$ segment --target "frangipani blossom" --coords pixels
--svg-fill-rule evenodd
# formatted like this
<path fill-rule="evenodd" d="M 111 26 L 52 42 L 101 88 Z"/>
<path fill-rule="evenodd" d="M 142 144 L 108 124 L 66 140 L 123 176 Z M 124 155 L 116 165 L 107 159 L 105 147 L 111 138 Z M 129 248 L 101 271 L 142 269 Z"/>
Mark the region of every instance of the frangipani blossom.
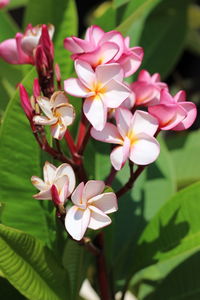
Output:
<path fill-rule="evenodd" d="M 50 99 L 50 101 L 48 98 L 44 97 L 39 97 L 37 98 L 37 102 L 45 115 L 46 116 L 38 115 L 34 116 L 33 119 L 34 123 L 38 125 L 50 125 L 51 127 L 51 132 L 52 136 L 56 139 L 62 139 L 67 129 L 67 126 L 71 125 L 74 120 L 75 116 L 75 114 L 74 107 L 70 104 L 68 103 L 68 99 L 64 92 L 59 91 L 54 93 Z"/>
<path fill-rule="evenodd" d="M 65 220 L 65 225 L 66 229 L 71 236 L 76 240 L 81 240 L 85 233 L 87 228 L 90 228 L 96 230 L 106 226 L 111 223 L 111 219 L 106 215 L 115 212 L 118 208 L 116 195 L 112 192 L 103 193 L 105 186 L 104 181 L 99 181 L 89 180 L 85 185 L 82 181 L 76 188 L 71 197 L 71 199 L 74 205 L 69 209 L 66 215 Z"/>
<path fill-rule="evenodd" d="M 9 4 L 10 0 L 0 0 L 0 9 L 4 7 Z"/>
<path fill-rule="evenodd" d="M 186 101 L 186 93 L 183 91 L 179 91 L 174 97 L 169 94 L 166 90 L 162 90 L 161 92 L 159 104 L 155 105 L 149 107 L 148 110 L 150 114 L 157 118 L 159 125 L 160 129 L 165 130 L 170 130 L 170 129 L 178 131 L 187 129 L 192 125 L 196 117 L 197 113 L 196 105 L 194 103 Z"/>
<path fill-rule="evenodd" d="M 110 31 L 106 33 L 98 26 L 94 25 L 87 29 L 85 39 L 81 39 L 74 36 L 64 39 L 64 47 L 68 50 L 73 53 L 72 58 L 73 60 L 79 59 L 87 62 L 94 68 L 99 65 L 109 63 L 116 62 L 120 64 L 124 71 L 125 77 L 132 75 L 139 67 L 142 61 L 143 57 L 143 49 L 140 47 L 129 47 L 129 37 L 124 38 L 120 32 L 116 31 Z"/>
<path fill-rule="evenodd" d="M 52 196 L 51 189 L 53 185 L 55 185 L 58 192 L 60 201 L 62 204 L 65 202 L 66 198 L 70 196 L 73 191 L 75 187 L 75 175 L 73 170 L 71 166 L 66 163 L 64 163 L 57 168 L 53 165 L 50 163 L 46 161 L 43 170 L 44 181 L 38 177 L 36 176 L 32 176 L 31 179 L 32 183 L 36 188 L 40 190 L 40 192 L 32 197 L 43 200 L 52 200 Z"/>
<path fill-rule="evenodd" d="M 34 27 L 30 24 L 29 24 L 26 29 L 24 34 L 18 33 L 16 34 L 15 38 L 6 40 L 1 43 L 0 44 L 0 57 L 10 64 L 34 64 L 34 49 L 36 49 L 40 39 L 42 31 L 42 26 L 44 25 L 38 25 Z M 52 39 L 54 31 L 54 26 L 50 24 L 50 25 L 47 26 L 49 34 L 49 35 Z"/>
<path fill-rule="evenodd" d="M 97 140 L 105 142 L 120 145 L 112 151 L 110 156 L 111 162 L 113 166 L 116 170 L 120 170 L 123 166 L 128 158 L 134 163 L 141 165 L 146 165 L 151 163 L 156 160 L 159 154 L 160 150 L 159 144 L 155 138 L 153 137 L 156 132 L 158 128 L 158 120 L 146 112 L 137 110 L 134 115 L 128 110 L 124 108 L 118 108 L 116 112 L 116 122 L 117 126 L 110 123 L 106 123 L 105 127 L 101 132 L 97 131 L 93 128 L 91 130 L 91 136 Z"/>
<path fill-rule="evenodd" d="M 96 130 L 101 130 L 104 128 L 107 118 L 107 108 L 115 108 L 119 107 L 124 100 L 129 96 L 131 91 L 129 89 L 126 85 L 122 83 L 124 74 L 122 69 L 119 64 L 114 63 L 106 65 L 99 65 L 94 71 L 91 66 L 87 63 L 80 60 L 75 60 L 75 67 L 78 78 L 71 78 L 64 81 L 64 88 L 66 92 L 73 96 L 86 98 L 83 105 L 83 110 L 86 117 Z"/>
<path fill-rule="evenodd" d="M 160 81 L 160 76 L 157 72 L 151 76 L 148 71 L 144 70 L 143 70 L 139 72 L 138 80 L 130 85 L 131 89 L 135 94 L 135 101 L 137 106 L 144 105 L 142 106 L 147 105 L 158 104 L 159 102 L 161 89 L 165 89 L 168 90 L 167 84 L 163 82 Z"/>

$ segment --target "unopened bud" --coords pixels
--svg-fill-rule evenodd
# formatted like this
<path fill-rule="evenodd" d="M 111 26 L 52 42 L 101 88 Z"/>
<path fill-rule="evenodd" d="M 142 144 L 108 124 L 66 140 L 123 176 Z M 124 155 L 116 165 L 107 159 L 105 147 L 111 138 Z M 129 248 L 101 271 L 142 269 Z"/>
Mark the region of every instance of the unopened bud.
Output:
<path fill-rule="evenodd" d="M 41 92 L 39 83 L 38 78 L 36 78 L 34 79 L 33 90 L 33 94 L 35 98 L 39 97 Z"/>
<path fill-rule="evenodd" d="M 19 84 L 20 95 L 21 103 L 23 109 L 28 119 L 31 121 L 33 117 L 33 109 L 30 102 L 28 94 L 26 90 L 22 84 Z"/>

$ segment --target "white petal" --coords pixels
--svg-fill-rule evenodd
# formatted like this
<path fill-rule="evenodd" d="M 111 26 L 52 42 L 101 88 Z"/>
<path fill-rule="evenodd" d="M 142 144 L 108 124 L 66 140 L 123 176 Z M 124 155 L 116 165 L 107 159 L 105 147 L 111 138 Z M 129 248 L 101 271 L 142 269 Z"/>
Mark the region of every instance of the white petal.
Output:
<path fill-rule="evenodd" d="M 78 76 L 80 80 L 83 84 L 85 86 L 89 88 L 90 89 L 92 89 L 94 83 L 96 78 L 95 74 L 92 68 L 89 63 L 85 62 L 86 61 L 78 60 L 78 58 L 75 62 L 75 69 Z"/>
<path fill-rule="evenodd" d="M 92 198 L 88 201 L 88 205 L 89 204 L 96 207 L 106 214 L 112 213 L 118 210 L 118 207 L 116 195 L 112 192 L 107 192 L 109 193 L 104 193 L 96 196 Z"/>
<path fill-rule="evenodd" d="M 56 167 L 47 161 L 46 161 L 44 166 L 43 169 L 44 179 L 45 183 L 52 185 L 55 177 L 56 171 Z"/>
<path fill-rule="evenodd" d="M 56 123 L 57 122 L 57 118 L 54 118 L 54 117 L 50 119 L 48 119 L 48 118 L 44 116 L 37 115 L 33 117 L 33 122 L 38 125 L 52 125 Z"/>
<path fill-rule="evenodd" d="M 153 136 L 156 132 L 158 128 L 158 123 L 157 119 L 148 113 L 146 112 L 137 110 L 134 115 L 131 122 L 131 127 L 135 134 L 144 133 L 149 134 L 147 135 Z"/>
<path fill-rule="evenodd" d="M 110 155 L 111 162 L 113 166 L 116 170 L 120 170 L 122 168 L 126 161 L 128 157 L 129 153 L 130 146 L 130 142 L 129 139 L 126 139 L 126 143 L 122 146 L 117 146 L 119 147 L 114 148 Z"/>
<path fill-rule="evenodd" d="M 77 207 L 78 206 L 74 206 L 70 208 L 65 218 L 65 225 L 66 229 L 73 239 L 77 240 L 81 240 L 83 237 L 85 233 L 89 223 L 90 219 L 90 210 L 88 209 L 84 210 Z"/>
<path fill-rule="evenodd" d="M 120 106 L 125 99 L 129 96 L 131 92 L 129 88 L 125 85 L 118 81 L 114 80 L 110 80 L 103 88 L 103 92 L 101 94 L 101 98 L 108 108 L 116 108 Z"/>
<path fill-rule="evenodd" d="M 89 208 L 91 212 L 90 221 L 88 225 L 88 229 L 89 228 L 96 230 L 104 227 L 110 224 L 111 222 L 111 221 L 110 217 L 109 217 L 100 210 L 97 208 L 93 206 L 89 206 Z"/>
<path fill-rule="evenodd" d="M 119 108 L 117 109 L 116 110 L 116 119 L 117 127 L 119 131 L 123 138 L 124 137 L 127 135 L 127 134 L 129 130 L 131 122 L 132 116 L 132 114 L 128 109 L 124 108 Z"/>
<path fill-rule="evenodd" d="M 92 99 L 92 97 L 85 100 L 83 106 L 83 110 L 85 115 L 89 121 L 93 126 L 96 130 L 102 130 L 104 127 L 106 122 L 107 112 L 106 106 L 104 104 L 100 98 L 99 96 L 96 97 Z"/>
<path fill-rule="evenodd" d="M 59 91 L 55 92 L 52 96 L 50 100 L 50 102 L 53 108 L 54 108 L 62 104 L 67 104 L 69 102 L 66 94 L 64 91 Z"/>
<path fill-rule="evenodd" d="M 110 143 L 118 144 L 122 144 L 123 142 L 122 138 L 119 133 L 116 126 L 114 124 L 110 123 L 106 123 L 106 124 L 102 131 L 98 131 L 93 128 L 91 130 L 91 135 L 94 139 L 105 142 Z"/>
<path fill-rule="evenodd" d="M 24 36 L 22 39 L 21 46 L 23 50 L 26 54 L 31 56 L 33 55 L 33 51 L 34 49 L 38 44 L 40 36 L 39 35 L 37 36 Z"/>
<path fill-rule="evenodd" d="M 101 194 L 103 191 L 105 187 L 105 183 L 103 181 L 97 180 L 89 180 L 85 185 L 85 186 L 83 190 L 83 199 L 87 201 L 97 195 Z"/>
<path fill-rule="evenodd" d="M 84 186 L 84 182 L 81 182 L 76 188 L 72 194 L 71 199 L 73 203 L 77 206 L 82 207 L 81 205 L 83 204 L 82 201 L 83 195 L 82 197 Z M 86 200 L 84 203 L 85 205 Z"/>
<path fill-rule="evenodd" d="M 87 87 L 83 85 L 79 79 L 75 78 L 71 78 L 64 81 L 64 90 L 69 94 L 76 97 L 88 97 L 94 94 L 94 93 L 89 91 Z"/>
<path fill-rule="evenodd" d="M 109 81 L 112 79 L 117 80 L 117 81 L 122 82 L 124 73 L 123 70 L 119 64 L 115 63 L 111 63 L 109 64 L 101 65 L 97 66 L 95 73 L 96 73 L 97 81 L 102 83 L 102 85 L 104 85 Z"/>
<path fill-rule="evenodd" d="M 59 196 L 61 202 L 64 203 L 66 199 L 68 194 L 69 194 L 68 189 L 69 181 L 68 176 L 64 175 L 55 179 L 54 183 L 57 189 Z"/>
<path fill-rule="evenodd" d="M 72 193 L 75 187 L 76 182 L 75 175 L 75 174 L 72 168 L 69 164 L 65 163 L 64 163 L 58 167 L 56 171 L 56 177 L 60 177 L 64 175 L 67 175 L 68 177 L 69 184 L 68 188 L 68 192 L 67 197 Z"/>
<path fill-rule="evenodd" d="M 129 156 L 131 161 L 139 165 L 146 165 L 151 163 L 154 162 L 157 158 L 160 152 L 160 148 L 159 144 L 156 139 L 145 134 L 141 134 L 137 136 L 138 140 L 132 145 L 130 152 L 130 156 Z"/>
<path fill-rule="evenodd" d="M 58 122 L 54 125 L 51 126 L 51 134 L 53 137 L 54 138 L 60 140 L 62 139 L 67 129 L 67 126 L 65 126 L 64 121 L 63 123 L 61 118 L 59 118 L 59 122 Z"/>
<path fill-rule="evenodd" d="M 74 120 L 75 116 L 75 112 L 74 107 L 70 104 L 66 104 L 61 106 L 60 106 L 55 109 L 55 113 L 58 113 L 58 115 L 61 115 L 61 119 L 66 127 L 67 126 L 68 126 L 72 124 Z"/>
<path fill-rule="evenodd" d="M 39 192 L 40 193 L 34 195 L 33 197 L 36 199 L 43 200 L 52 200 L 51 190 L 49 187 L 49 189 L 45 191 L 46 190 Z"/>
<path fill-rule="evenodd" d="M 40 107 L 46 116 L 50 119 L 54 118 L 53 117 L 52 110 L 52 106 L 49 99 L 45 97 L 39 97 L 38 96 L 37 101 Z"/>
<path fill-rule="evenodd" d="M 32 176 L 31 179 L 32 184 L 39 190 L 41 191 L 46 190 L 47 190 L 49 186 L 41 179 L 40 178 L 36 176 Z"/>

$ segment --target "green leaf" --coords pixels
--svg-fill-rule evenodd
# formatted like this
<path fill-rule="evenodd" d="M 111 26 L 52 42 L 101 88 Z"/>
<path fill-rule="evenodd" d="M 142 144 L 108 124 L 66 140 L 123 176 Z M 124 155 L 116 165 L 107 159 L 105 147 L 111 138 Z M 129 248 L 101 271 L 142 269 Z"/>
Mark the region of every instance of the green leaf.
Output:
<path fill-rule="evenodd" d="M 54 237 L 54 234 L 49 223 L 54 218 L 50 214 L 47 218 L 48 211 L 46 211 L 43 202 L 32 198 L 32 195 L 36 193 L 35 189 L 32 185 L 30 179 L 32 175 L 40 176 L 41 169 L 40 166 L 40 161 L 41 151 L 38 146 L 31 131 L 29 123 L 21 107 L 19 99 L 18 89 L 10 102 L 5 113 L 2 125 L 0 129 L 0 175 L 1 179 L 0 186 L 0 201 L 6 203 L 2 216 L 2 222 L 6 225 L 17 228 L 36 236 L 49 244 Z M 23 82 L 30 95 L 33 80 L 35 76 L 35 72 L 33 69 L 23 81 Z"/>
<path fill-rule="evenodd" d="M 26 5 L 29 1 L 30 0 L 12 0 L 6 7 L 7 10 L 16 9 Z"/>
<path fill-rule="evenodd" d="M 146 227 L 139 240 L 134 257 L 134 271 L 138 271 L 132 280 L 131 285 L 136 287 L 144 280 L 148 280 L 155 281 L 155 285 L 161 280 L 165 278 L 173 269 L 190 256 L 199 251 L 200 247 L 200 230 L 199 217 L 200 209 L 198 204 L 200 195 L 200 183 L 197 183 L 183 190 L 178 193 L 168 201 Z M 186 284 L 184 288 L 190 290 L 190 286 Z"/>
<path fill-rule="evenodd" d="M 4 40 L 9 38 L 13 38 L 17 31 L 19 31 L 19 29 L 16 24 L 13 20 L 9 15 L 8 13 L 4 11 L 0 11 L 0 42 L 4 41 Z"/>
<path fill-rule="evenodd" d="M 26 297 L 31 300 L 59 300 L 68 299 L 67 280 L 66 273 L 57 263 L 49 249 L 43 246 L 42 242 L 25 233 L 3 225 L 0 225 L 0 250 L 1 254 L 0 259 L 0 268 L 7 279 Z"/>
<path fill-rule="evenodd" d="M 176 133 L 172 134 L 166 138 L 166 142 L 169 150 L 170 150 L 171 155 L 175 169 L 175 174 L 178 187 L 181 188 L 195 182 L 200 180 L 200 175 L 199 171 L 200 167 L 199 155 L 200 143 L 200 129 L 195 131 L 185 132 Z"/>
<path fill-rule="evenodd" d="M 131 0 L 114 0 L 113 3 L 114 7 L 117 8 L 125 4 Z"/>
<path fill-rule="evenodd" d="M 63 264 L 67 271 L 68 271 L 70 283 L 71 291 L 71 299 L 76 300 L 80 299 L 79 298 L 79 293 L 81 286 L 83 282 L 86 277 L 86 273 L 90 262 L 91 256 L 84 248 L 85 247 L 81 246 L 76 242 L 72 240 L 68 240 L 64 251 L 63 260 Z"/>

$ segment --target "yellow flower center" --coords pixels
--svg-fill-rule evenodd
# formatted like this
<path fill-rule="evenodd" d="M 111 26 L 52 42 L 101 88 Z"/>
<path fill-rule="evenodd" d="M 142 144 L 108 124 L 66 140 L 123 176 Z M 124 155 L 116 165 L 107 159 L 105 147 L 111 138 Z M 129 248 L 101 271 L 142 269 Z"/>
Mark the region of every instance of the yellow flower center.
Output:
<path fill-rule="evenodd" d="M 133 130 L 129 130 L 128 134 L 127 135 L 127 136 L 130 141 L 131 146 L 137 142 L 137 138 Z"/>

